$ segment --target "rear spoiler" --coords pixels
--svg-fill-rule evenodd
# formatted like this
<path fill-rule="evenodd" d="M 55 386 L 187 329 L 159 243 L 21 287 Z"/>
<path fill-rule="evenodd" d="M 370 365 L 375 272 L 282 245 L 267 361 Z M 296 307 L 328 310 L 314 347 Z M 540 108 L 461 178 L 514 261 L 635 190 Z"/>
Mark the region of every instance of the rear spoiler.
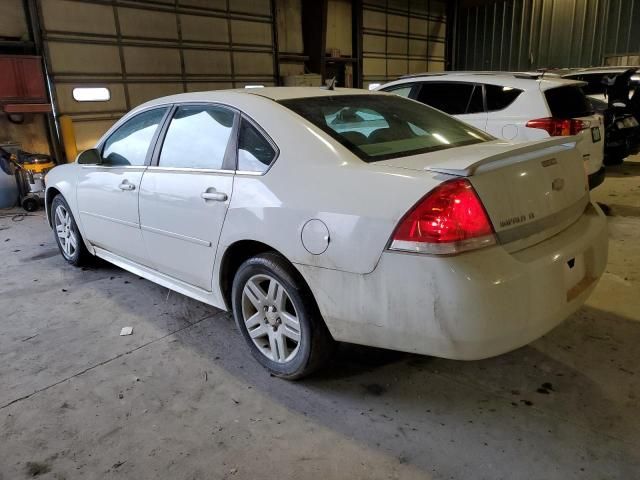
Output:
<path fill-rule="evenodd" d="M 519 144 L 515 144 L 512 149 L 505 151 L 500 148 L 501 152 L 481 159 L 473 158 L 457 157 L 438 164 L 428 165 L 424 170 L 443 174 L 468 177 L 474 175 L 482 167 L 482 171 L 492 170 L 499 167 L 505 163 L 517 163 L 534 158 L 553 154 L 557 152 L 569 150 L 575 148 L 578 138 L 575 136 L 566 136 L 547 139 Z M 504 146 L 504 142 L 499 145 Z"/>

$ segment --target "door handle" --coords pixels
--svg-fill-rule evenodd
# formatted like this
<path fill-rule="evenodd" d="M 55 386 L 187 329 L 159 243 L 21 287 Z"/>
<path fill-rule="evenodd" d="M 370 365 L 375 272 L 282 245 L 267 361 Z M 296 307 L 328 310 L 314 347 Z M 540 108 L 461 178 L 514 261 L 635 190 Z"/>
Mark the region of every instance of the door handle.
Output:
<path fill-rule="evenodd" d="M 126 180 L 119 184 L 118 188 L 124 191 L 128 191 L 135 190 L 135 185 Z"/>
<path fill-rule="evenodd" d="M 226 201 L 228 197 L 226 193 L 218 192 L 210 192 L 206 191 L 201 194 L 201 199 L 202 197 L 205 201 L 210 200 L 218 201 L 222 202 Z"/>

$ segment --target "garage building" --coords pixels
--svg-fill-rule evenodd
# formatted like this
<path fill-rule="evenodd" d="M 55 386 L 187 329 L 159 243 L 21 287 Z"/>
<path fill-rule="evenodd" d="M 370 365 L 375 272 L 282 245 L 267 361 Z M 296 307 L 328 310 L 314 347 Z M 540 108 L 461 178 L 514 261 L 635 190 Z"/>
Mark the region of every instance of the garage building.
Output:
<path fill-rule="evenodd" d="M 640 327 L 640 185 L 640 137 L 634 93 L 640 81 L 640 2 L 623 0 L 1 0 L 0 5 L 0 339 L 0 478 L 237 478 L 630 479 L 640 477 L 639 359 Z M 131 110 L 167 95 L 228 90 L 278 92 L 268 87 L 305 87 L 318 93 L 344 87 L 372 91 L 408 76 L 406 95 L 417 101 L 430 81 L 469 84 L 467 77 L 488 78 L 497 74 L 519 81 L 575 81 L 602 120 L 581 126 L 605 159 L 598 166 L 602 182 L 585 198 L 606 215 L 609 245 L 607 266 L 587 301 L 562 324 L 527 346 L 487 359 L 464 361 L 393 351 L 345 342 L 338 345 L 325 369 L 294 383 L 272 376 L 253 360 L 230 314 L 101 260 L 77 270 L 63 261 L 50 226 L 53 196 L 44 209 L 47 174 L 55 166 L 73 163 Z M 510 106 L 513 87 L 500 85 L 504 99 L 495 100 L 479 82 L 466 95 L 462 112 L 448 111 L 444 102 L 458 95 L 451 86 L 433 95 L 433 105 L 448 114 L 470 114 L 474 100 L 485 117 Z M 614 106 L 615 80 L 627 74 L 625 104 Z M 557 135 L 577 135 L 572 126 L 533 126 L 529 123 L 547 119 L 531 115 L 527 128 L 568 128 Z M 311 234 L 327 241 L 321 255 L 333 239 L 321 224 Z M 612 154 L 614 128 L 625 129 L 615 140 L 626 149 Z M 271 149 L 275 160 L 280 147 L 265 133 Z M 364 255 L 365 246 L 350 253 L 356 260 Z M 330 197 L 338 182 L 321 188 Z M 366 315 L 367 306 L 355 305 L 354 310 Z M 562 190 L 564 181 L 549 187 Z"/>

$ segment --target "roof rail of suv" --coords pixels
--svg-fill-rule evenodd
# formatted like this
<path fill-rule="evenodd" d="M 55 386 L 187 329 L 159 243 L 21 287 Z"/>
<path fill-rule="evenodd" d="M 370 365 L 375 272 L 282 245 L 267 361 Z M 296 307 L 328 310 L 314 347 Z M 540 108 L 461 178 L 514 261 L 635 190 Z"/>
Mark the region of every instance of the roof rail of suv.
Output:
<path fill-rule="evenodd" d="M 428 72 L 405 75 L 398 78 L 403 79 L 433 76 L 438 76 L 473 75 L 490 75 L 511 76 L 515 78 L 526 79 L 538 79 L 546 75 L 557 77 L 559 75 L 545 72 L 523 72 L 501 71 L 447 71 L 443 72 Z"/>

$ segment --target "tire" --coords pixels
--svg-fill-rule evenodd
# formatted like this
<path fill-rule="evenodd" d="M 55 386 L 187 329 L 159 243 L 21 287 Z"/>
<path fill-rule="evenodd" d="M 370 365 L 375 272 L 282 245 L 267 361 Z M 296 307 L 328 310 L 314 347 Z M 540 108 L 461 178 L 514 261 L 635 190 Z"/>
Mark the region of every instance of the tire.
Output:
<path fill-rule="evenodd" d="M 263 253 L 247 260 L 240 266 L 234 277 L 232 291 L 232 305 L 233 315 L 237 325 L 257 361 L 275 376 L 291 380 L 299 379 L 312 373 L 322 366 L 334 351 L 335 343 L 321 317 L 320 313 L 311 293 L 299 274 L 281 255 L 274 253 Z"/>
<path fill-rule="evenodd" d="M 604 162 L 603 160 L 604 165 L 610 166 L 621 165 L 626 157 L 612 157 L 614 158 L 608 157 L 610 158 L 605 157 Z"/>
<path fill-rule="evenodd" d="M 91 257 L 85 245 L 70 208 L 62 195 L 58 194 L 53 200 L 51 206 L 51 221 L 56 242 L 64 259 L 69 263 L 77 267 L 84 265 Z"/>
<path fill-rule="evenodd" d="M 27 197 L 22 200 L 21 205 L 24 210 L 28 212 L 34 212 L 38 210 L 39 206 L 39 201 L 36 199 L 31 197 Z"/>

